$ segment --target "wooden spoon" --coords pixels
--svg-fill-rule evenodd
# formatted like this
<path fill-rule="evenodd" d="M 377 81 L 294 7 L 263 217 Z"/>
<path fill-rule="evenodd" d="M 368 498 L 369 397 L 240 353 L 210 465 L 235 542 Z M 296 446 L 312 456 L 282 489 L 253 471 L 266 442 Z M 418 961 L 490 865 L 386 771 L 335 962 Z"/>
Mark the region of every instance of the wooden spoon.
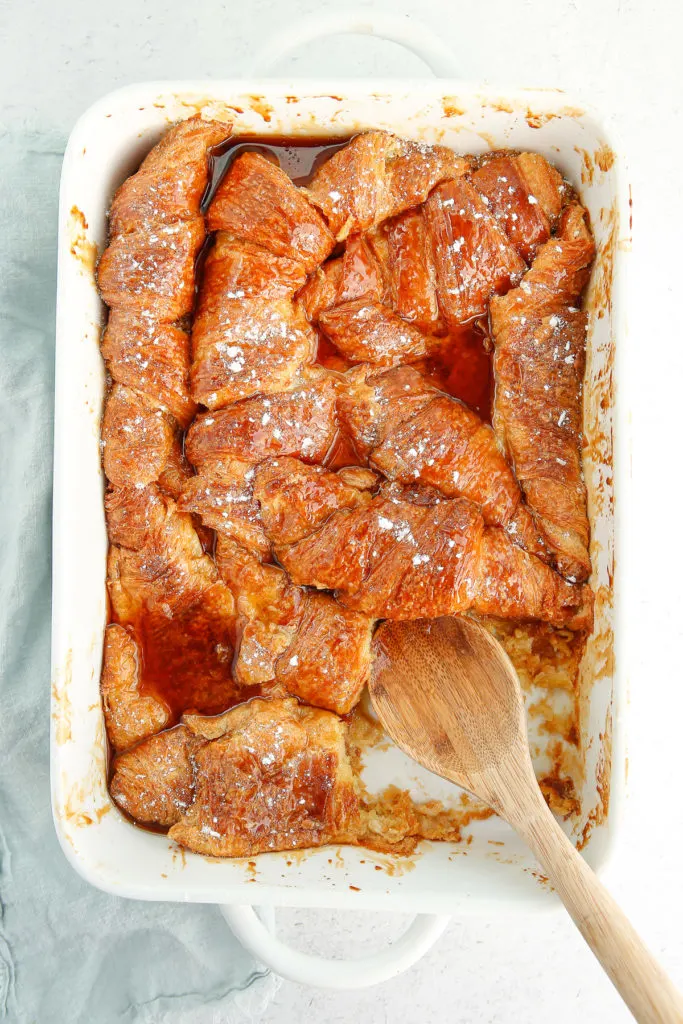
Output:
<path fill-rule="evenodd" d="M 373 666 L 369 688 L 374 707 L 388 734 L 405 752 L 434 773 L 453 782 L 486 802 L 519 833 L 534 853 L 574 921 L 636 1019 L 647 1024 L 682 1024 L 683 998 L 650 953 L 625 916 L 557 824 L 544 799 L 534 775 L 528 744 L 524 707 L 517 672 L 499 643 L 478 623 L 465 617 L 385 623 L 375 633 Z"/>

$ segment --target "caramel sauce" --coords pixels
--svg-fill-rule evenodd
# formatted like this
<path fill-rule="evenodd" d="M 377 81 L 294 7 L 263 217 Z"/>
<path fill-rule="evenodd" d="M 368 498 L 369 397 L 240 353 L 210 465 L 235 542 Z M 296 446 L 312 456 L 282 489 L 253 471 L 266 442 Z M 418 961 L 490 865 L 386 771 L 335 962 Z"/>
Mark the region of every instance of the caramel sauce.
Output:
<path fill-rule="evenodd" d="M 316 362 L 327 369 L 342 372 L 346 371 L 352 364 L 346 357 L 341 354 L 321 331 L 318 331 L 318 342 L 316 358 Z"/>
<path fill-rule="evenodd" d="M 218 714 L 259 695 L 260 687 L 238 687 L 232 677 L 235 636 L 226 636 L 224 622 L 194 606 L 183 615 L 168 619 L 160 612 L 144 612 L 131 623 L 122 623 L 133 633 L 141 651 L 140 691 L 163 701 L 171 713 L 171 724 L 176 724 L 183 713 Z"/>
<path fill-rule="evenodd" d="M 339 431 L 331 447 L 324 460 L 324 464 L 325 468 L 332 471 L 351 466 L 358 466 L 365 465 L 367 461 L 360 457 L 351 438 Z"/>
<path fill-rule="evenodd" d="M 223 178 L 236 158 L 244 152 L 257 152 L 284 170 L 298 187 L 307 185 L 320 166 L 335 152 L 348 142 L 348 138 L 303 137 L 299 139 L 238 135 L 211 149 L 209 182 L 201 203 L 201 211 L 205 214 Z"/>
<path fill-rule="evenodd" d="M 486 422 L 491 423 L 494 387 L 491 347 L 488 337 L 477 323 L 465 326 L 458 332 L 451 332 L 438 354 L 420 362 L 419 367 L 427 378 L 443 391 L 459 399 L 472 408 Z"/>

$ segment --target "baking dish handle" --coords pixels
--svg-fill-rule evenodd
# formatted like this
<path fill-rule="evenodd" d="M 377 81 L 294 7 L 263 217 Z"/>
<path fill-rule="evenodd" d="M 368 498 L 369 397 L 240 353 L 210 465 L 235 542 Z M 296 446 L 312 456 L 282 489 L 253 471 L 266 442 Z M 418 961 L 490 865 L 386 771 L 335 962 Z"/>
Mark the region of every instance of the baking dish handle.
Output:
<path fill-rule="evenodd" d="M 417 915 L 403 934 L 387 948 L 359 959 L 347 960 L 332 960 L 303 953 L 290 947 L 277 938 L 261 920 L 251 905 L 221 905 L 220 909 L 234 934 L 249 952 L 280 976 L 294 982 L 320 988 L 342 990 L 363 988 L 391 979 L 409 968 L 427 952 L 444 931 L 451 918 L 446 915 Z"/>
<path fill-rule="evenodd" d="M 274 36 L 256 56 L 248 67 L 248 73 L 255 77 L 263 77 L 281 59 L 300 46 L 331 35 L 348 34 L 372 35 L 401 45 L 421 58 L 437 77 L 454 77 L 456 73 L 454 57 L 448 46 L 422 24 L 405 15 L 369 10 L 341 10 L 324 12 L 304 18 Z"/>

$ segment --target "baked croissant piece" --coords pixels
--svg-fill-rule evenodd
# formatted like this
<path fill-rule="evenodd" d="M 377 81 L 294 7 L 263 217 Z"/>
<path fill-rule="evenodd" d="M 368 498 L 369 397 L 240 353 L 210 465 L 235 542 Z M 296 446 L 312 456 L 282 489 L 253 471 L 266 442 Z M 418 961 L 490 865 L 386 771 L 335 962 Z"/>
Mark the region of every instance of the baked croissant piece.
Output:
<path fill-rule="evenodd" d="M 333 590 L 342 604 L 378 618 L 407 619 L 474 612 L 504 618 L 544 621 L 576 629 L 588 627 L 593 612 L 589 589 L 571 585 L 534 556 L 515 546 L 502 529 L 486 526 L 480 508 L 464 498 L 444 499 L 423 488 L 412 490 L 386 484 L 377 495 L 350 508 L 347 495 L 340 495 L 336 474 L 289 459 L 274 459 L 256 469 L 254 494 L 260 504 L 265 531 L 274 544 L 277 558 L 296 583 Z"/>
<path fill-rule="evenodd" d="M 194 737 L 209 739 L 191 755 L 196 767 L 195 799 L 188 810 L 170 831 L 169 836 L 180 844 L 207 855 L 248 856 L 263 852 L 349 841 L 358 822 L 359 798 L 347 751 L 345 724 L 328 711 L 303 706 L 293 699 L 253 701 L 211 721 L 190 715 L 184 720 Z"/>
<path fill-rule="evenodd" d="M 337 434 L 336 405 L 338 382 L 336 377 L 318 367 L 310 369 L 298 384 L 285 391 L 270 395 L 258 395 L 216 411 L 198 415 L 187 434 L 185 450 L 192 463 L 199 467 L 218 458 L 237 458 L 252 463 L 280 454 L 299 454 L 307 460 L 322 462 L 331 447 Z"/>
<path fill-rule="evenodd" d="M 384 372 L 361 367 L 348 372 L 338 400 L 340 425 L 352 437 L 357 453 L 389 479 L 406 485 L 420 483 L 436 488 L 447 498 L 462 496 L 481 506 L 486 524 L 503 527 L 513 542 L 547 560 L 547 552 L 529 511 L 523 503 L 521 491 L 513 472 L 501 451 L 492 428 L 463 403 L 438 391 L 414 367 L 402 366 Z"/>
<path fill-rule="evenodd" d="M 220 534 L 216 546 L 216 564 L 222 578 L 235 596 L 240 622 L 233 674 L 238 686 L 260 686 L 263 693 L 295 696 L 309 704 L 328 709 L 341 715 L 346 714 L 357 704 L 369 673 L 373 619 L 342 606 L 330 595 L 317 593 L 295 585 L 281 567 L 259 561 L 259 557 Z"/>
<path fill-rule="evenodd" d="M 308 188 L 302 190 L 324 214 L 336 239 L 342 241 L 352 234 L 365 231 L 389 217 L 422 203 L 439 182 L 460 176 L 468 170 L 470 162 L 446 147 L 430 146 L 404 139 L 383 131 L 370 131 L 359 135 L 327 160 L 313 178 Z"/>
<path fill-rule="evenodd" d="M 186 705 L 209 712 L 223 709 L 233 698 L 234 688 L 230 674 L 236 622 L 234 599 L 220 579 L 212 562 L 204 553 L 189 517 L 177 515 L 173 503 L 154 485 L 146 489 L 112 490 L 107 495 L 107 519 L 112 544 L 108 559 L 108 588 L 115 622 L 106 629 L 101 686 L 107 731 L 114 750 L 120 751 L 167 726 Z M 163 698 L 144 685 L 145 679 L 168 676 L 168 665 L 173 664 L 173 687 L 167 678 Z M 170 706 L 174 688 L 183 706 Z"/>
<path fill-rule="evenodd" d="M 250 856 L 263 852 L 352 841 L 359 827 L 359 794 L 348 756 L 346 723 L 328 711 L 303 706 L 292 698 L 265 700 L 257 699 L 214 718 L 187 714 L 179 726 L 147 739 L 114 759 L 111 792 L 117 803 L 139 822 L 159 826 L 171 826 L 170 838 L 194 851 L 213 856 Z"/>
<path fill-rule="evenodd" d="M 431 339 L 416 327 L 408 323 L 386 306 L 380 303 L 360 299 L 342 303 L 319 314 L 319 322 L 324 332 L 338 350 L 353 363 L 366 362 L 381 366 L 391 366 L 423 357 L 438 347 L 439 342 Z"/>
<path fill-rule="evenodd" d="M 377 258 L 367 235 L 352 235 L 346 242 L 342 255 L 328 260 L 311 275 L 299 294 L 299 299 L 308 318 L 312 323 L 317 323 L 322 312 L 341 304 L 363 298 L 370 302 L 386 303 L 389 299 L 388 284 L 385 278 L 385 269 Z"/>
<path fill-rule="evenodd" d="M 298 305 L 293 302 L 293 294 L 305 282 L 305 273 L 301 264 L 285 256 L 279 256 L 245 242 L 235 240 L 220 231 L 206 261 L 192 331 L 193 360 L 191 373 L 192 393 L 195 400 L 213 410 L 258 393 L 271 393 L 283 390 L 293 383 L 304 366 L 312 361 L 316 348 L 316 337 Z"/>
<path fill-rule="evenodd" d="M 334 247 L 334 239 L 321 215 L 283 171 L 260 154 L 248 152 L 238 157 L 222 180 L 207 212 L 208 227 L 218 232 L 216 243 L 206 262 L 192 334 L 192 392 L 196 401 L 214 410 L 255 394 L 280 392 L 296 381 L 304 367 L 314 360 L 317 339 L 293 295 L 306 281 L 306 276 L 324 261 Z"/>
<path fill-rule="evenodd" d="M 329 596 L 310 593 L 293 584 L 282 568 L 269 564 L 273 548 L 263 529 L 259 506 L 252 493 L 257 465 L 271 454 L 291 453 L 304 459 L 319 460 L 327 453 L 337 433 L 335 405 L 338 384 L 334 375 L 312 370 L 308 387 L 270 397 L 258 396 L 198 419 L 188 435 L 187 448 L 200 471 L 186 483 L 178 505 L 200 516 L 204 524 L 216 530 L 215 562 L 221 577 L 235 597 L 239 624 L 233 675 L 238 686 L 259 686 L 270 693 L 290 693 L 314 705 L 345 714 L 357 703 L 369 672 L 372 619 L 341 607 Z M 369 473 L 372 485 L 376 477 Z"/>
<path fill-rule="evenodd" d="M 212 148 L 229 136 L 231 126 L 194 117 L 172 128 L 149 154 L 136 174 L 126 180 L 114 197 L 110 213 L 110 241 L 98 264 L 98 285 L 111 312 L 101 347 L 109 372 L 118 386 L 112 393 L 118 405 L 138 406 L 145 411 L 156 410 L 172 432 L 189 424 L 196 408 L 189 392 L 189 341 L 185 323 L 194 306 L 195 261 L 206 234 L 200 204 L 208 183 Z M 155 436 L 156 463 L 163 463 L 161 449 L 169 443 Z M 102 438 L 106 455 L 109 433 L 106 412 Z M 120 429 L 118 413 L 109 417 L 113 429 Z M 113 470 L 116 457 L 112 455 L 107 472 Z M 130 432 L 129 444 L 140 444 Z M 122 456 L 125 445 L 116 445 Z"/>
<path fill-rule="evenodd" d="M 505 448 L 535 520 L 563 575 L 582 582 L 591 572 L 586 490 L 581 465 L 582 433 L 582 402 L 587 314 L 577 307 L 594 258 L 594 243 L 585 223 L 583 208 L 574 203 L 564 210 L 557 235 L 540 247 L 532 265 L 517 288 L 491 302 L 491 326 L 495 346 L 494 369 L 496 383 L 493 425 Z"/>
<path fill-rule="evenodd" d="M 520 278 L 526 266 L 480 194 L 465 178 L 444 182 L 431 193 L 424 207 L 431 237 L 439 307 L 449 329 L 454 329 L 485 313 L 491 295 L 505 291 Z"/>
<path fill-rule="evenodd" d="M 518 253 L 527 263 L 531 261 L 539 245 L 547 241 L 559 218 L 566 195 L 566 187 L 558 171 L 540 154 L 523 152 L 518 154 L 494 154 L 484 157 L 480 166 L 472 176 L 472 184 L 484 199 Z"/>
<path fill-rule="evenodd" d="M 322 263 L 334 248 L 335 240 L 324 219 L 306 197 L 305 191 L 297 188 L 286 173 L 259 153 L 247 152 L 237 158 L 221 182 L 208 210 L 207 219 L 209 230 L 226 232 L 234 238 L 254 244 L 275 255 L 291 259 L 299 263 L 305 273 L 309 273 Z"/>

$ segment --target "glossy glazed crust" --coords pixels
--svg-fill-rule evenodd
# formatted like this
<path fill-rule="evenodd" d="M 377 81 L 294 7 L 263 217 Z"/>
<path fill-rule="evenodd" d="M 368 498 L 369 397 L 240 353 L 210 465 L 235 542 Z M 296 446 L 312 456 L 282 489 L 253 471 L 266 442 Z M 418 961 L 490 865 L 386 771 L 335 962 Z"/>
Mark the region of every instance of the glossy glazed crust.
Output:
<path fill-rule="evenodd" d="M 438 297 L 441 313 L 450 328 L 456 328 L 485 313 L 492 295 L 505 291 L 520 278 L 526 267 L 483 199 L 472 185 L 463 178 L 445 183 L 432 192 L 424 207 L 431 235 Z"/>
<path fill-rule="evenodd" d="M 373 235 L 372 243 L 375 251 L 381 254 L 386 275 L 389 279 L 393 306 L 396 313 L 425 332 L 432 334 L 443 334 L 445 329 L 439 308 L 432 240 L 424 208 L 419 206 L 391 219 Z"/>
<path fill-rule="evenodd" d="M 330 158 L 316 174 L 305 192 L 324 214 L 336 239 L 343 240 L 352 234 L 365 231 L 387 219 L 423 202 L 437 183 L 464 174 L 470 162 L 444 147 L 425 145 L 400 138 L 387 132 L 375 131 L 359 135 Z"/>
<path fill-rule="evenodd" d="M 128 233 L 113 236 L 98 264 L 98 283 L 103 300 L 110 308 L 131 312 L 141 317 L 146 314 L 159 323 L 173 323 L 191 314 L 194 303 L 194 269 L 196 259 L 205 237 L 203 217 L 197 216 L 187 221 L 179 221 L 168 224 L 146 224 Z"/>
<path fill-rule="evenodd" d="M 238 157 L 221 183 L 210 205 L 207 223 L 210 231 L 223 231 L 238 239 L 252 243 L 276 255 L 293 259 L 301 264 L 305 272 L 309 273 L 322 263 L 334 248 L 334 239 L 323 218 L 283 171 L 260 154 L 248 152 Z"/>
<path fill-rule="evenodd" d="M 565 185 L 558 171 L 538 154 L 523 153 L 516 155 L 497 155 L 485 160 L 472 177 L 472 184 L 488 203 L 489 207 L 520 256 L 527 262 L 532 259 L 539 245 L 547 241 L 558 220 L 562 208 Z"/>
<path fill-rule="evenodd" d="M 369 235 L 353 235 L 346 242 L 343 255 L 325 262 L 309 279 L 299 296 L 302 305 L 309 320 L 317 324 L 322 313 L 338 305 L 363 298 L 369 303 L 387 302 L 389 283 L 385 278 L 384 267 L 376 255 Z"/>
<path fill-rule="evenodd" d="M 374 621 L 370 618 L 345 609 L 328 595 L 317 594 L 293 584 L 288 574 L 280 567 L 262 562 L 258 556 L 232 540 L 219 536 L 216 547 L 216 561 L 221 577 L 234 595 L 240 619 L 240 638 L 233 669 L 234 678 L 240 687 L 258 687 L 271 695 L 291 694 L 310 704 L 345 715 L 357 704 L 368 676 L 370 661 L 370 642 Z"/>
<path fill-rule="evenodd" d="M 114 749 L 121 750 L 169 724 L 172 714 L 168 704 L 145 685 L 153 658 L 154 638 L 169 630 L 168 652 L 186 659 L 194 644 L 209 646 L 217 633 L 231 655 L 235 620 L 233 598 L 205 553 L 191 517 L 178 509 L 175 500 L 193 473 L 182 451 L 181 436 L 197 410 L 189 391 L 190 352 L 186 321 L 194 306 L 196 258 L 207 234 L 199 207 L 208 183 L 212 148 L 230 136 L 230 126 L 194 117 L 173 127 L 150 153 L 137 173 L 124 183 L 114 197 L 110 213 L 110 239 L 98 265 L 98 284 L 110 313 L 101 348 L 113 381 L 106 400 L 102 426 L 103 467 L 109 484 L 105 502 L 110 543 L 107 582 L 115 623 L 107 628 L 101 686 L 108 732 Z M 220 685 L 225 669 L 218 663 L 206 674 Z"/>
<path fill-rule="evenodd" d="M 555 228 L 570 192 L 557 171 L 541 155 L 530 153 L 485 155 L 475 169 L 467 160 L 463 170 L 448 176 L 422 205 L 409 204 L 407 208 L 359 234 L 357 224 L 347 239 L 344 256 L 327 261 L 312 277 L 301 296 L 309 319 L 316 323 L 320 314 L 343 302 L 362 298 L 389 306 L 405 320 L 427 334 L 441 336 L 486 312 L 490 295 L 505 290 L 520 277 L 538 247 Z M 372 133 L 354 140 L 353 168 L 361 180 L 373 177 L 373 161 L 379 144 L 362 141 L 383 133 Z M 340 165 L 344 163 L 344 149 L 336 155 Z"/>
<path fill-rule="evenodd" d="M 387 306 L 361 298 L 343 303 L 321 313 L 318 319 L 325 333 L 339 351 L 353 363 L 367 362 L 380 366 L 391 366 L 415 360 L 426 355 L 435 348 L 435 344 L 430 337 L 402 319 Z"/>
<path fill-rule="evenodd" d="M 194 399 L 213 410 L 259 393 L 272 393 L 284 390 L 299 377 L 303 367 L 311 363 L 315 352 L 316 338 L 299 306 L 292 301 L 293 294 L 305 283 L 306 274 L 302 264 L 286 256 L 278 255 L 220 232 L 205 264 L 192 333 L 192 351 L 191 386 Z"/>
<path fill-rule="evenodd" d="M 287 520 L 281 507 L 287 493 L 286 481 L 279 491 L 272 476 L 260 502 L 274 508 L 275 514 L 263 517 L 279 561 L 297 583 L 335 591 L 342 604 L 378 618 L 411 619 L 472 612 L 522 620 L 539 620 L 580 629 L 590 622 L 592 603 L 589 590 L 570 585 L 541 561 L 513 544 L 503 530 L 486 526 L 479 506 L 467 500 L 435 498 L 426 490 L 413 493 L 395 485 L 385 486 L 379 494 L 350 508 L 347 496 L 322 474 L 301 464 L 299 475 L 308 476 L 322 526 L 290 543 L 284 543 L 278 531 Z"/>
<path fill-rule="evenodd" d="M 337 432 L 336 411 L 337 379 L 323 371 L 312 371 L 299 385 L 271 396 L 259 395 L 217 411 L 198 415 L 187 434 L 186 454 L 197 467 L 217 458 L 237 458 L 256 464 L 268 457 L 283 455 L 296 455 L 314 461 L 323 461 Z"/>
<path fill-rule="evenodd" d="M 148 738 L 114 760 L 110 792 L 120 807 L 138 822 L 152 825 L 169 826 L 177 822 L 194 798 L 194 768 L 189 752 L 201 744 L 185 726 L 179 726 Z"/>
<path fill-rule="evenodd" d="M 347 756 L 343 723 L 330 712 L 303 706 L 292 699 L 266 701 L 256 700 L 210 722 L 192 717 L 185 721 L 195 736 L 210 739 L 193 756 L 196 767 L 196 792 L 191 806 L 169 833 L 175 841 L 195 851 L 212 856 L 250 856 L 262 852 L 314 846 L 330 842 L 342 842 L 353 833 L 358 807 L 356 785 Z"/>
<path fill-rule="evenodd" d="M 480 505 L 486 524 L 504 527 L 513 542 L 545 559 L 547 553 L 528 509 L 524 506 L 519 485 L 499 446 L 493 430 L 462 402 L 438 392 L 413 367 L 403 366 L 388 371 L 370 372 L 363 381 L 359 370 L 350 379 L 339 400 L 340 417 L 353 437 L 357 448 L 367 456 L 371 465 L 389 479 L 408 485 L 419 483 L 435 488 L 447 498 L 464 497 Z"/>
<path fill-rule="evenodd" d="M 139 170 L 124 182 L 114 196 L 109 215 L 111 237 L 138 230 L 142 224 L 171 224 L 192 219 L 200 213 L 200 205 L 209 181 L 211 149 L 224 142 L 231 134 L 231 125 L 210 121 L 195 116 L 179 123 L 166 132 L 144 160 Z"/>
<path fill-rule="evenodd" d="M 491 320 L 495 346 L 494 370 L 496 378 L 494 425 L 503 442 L 532 513 L 563 575 L 581 581 L 587 579 L 591 570 L 586 492 L 582 469 L 582 394 L 585 360 L 587 316 L 578 306 L 594 255 L 594 246 L 580 207 L 574 204 L 566 209 L 557 236 L 543 245 L 519 287 L 491 303 Z"/>
<path fill-rule="evenodd" d="M 125 310 L 111 309 L 101 346 L 102 354 L 113 380 L 128 387 L 137 389 L 170 413 L 182 428 L 186 428 L 195 416 L 196 406 L 189 393 L 190 345 L 188 332 L 173 324 L 161 323 L 150 317 L 137 315 Z"/>

